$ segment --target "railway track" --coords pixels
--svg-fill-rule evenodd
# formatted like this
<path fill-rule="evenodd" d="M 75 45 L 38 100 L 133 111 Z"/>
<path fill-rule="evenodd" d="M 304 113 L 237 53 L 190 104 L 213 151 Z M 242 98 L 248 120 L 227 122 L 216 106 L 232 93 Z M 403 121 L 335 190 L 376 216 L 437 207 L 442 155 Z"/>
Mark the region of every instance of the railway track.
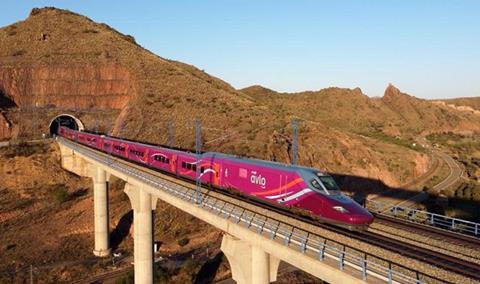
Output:
<path fill-rule="evenodd" d="M 459 245 L 467 247 L 471 249 L 480 250 L 480 238 L 463 234 L 439 228 L 412 222 L 379 214 L 374 214 L 375 218 L 375 222 L 381 224 L 391 227 L 408 231 L 413 232 L 417 234 L 438 240 L 447 242 L 455 245 Z"/>
<path fill-rule="evenodd" d="M 217 188 L 203 188 L 207 191 L 206 195 L 209 195 L 208 191 L 212 191 L 232 198 L 239 199 L 253 205 L 272 211 L 299 221 L 313 225 L 342 235 L 347 236 L 372 245 L 394 252 L 407 257 L 421 261 L 440 268 L 475 280 L 480 282 L 480 265 L 441 253 L 430 250 L 368 231 L 359 232 L 353 231 L 327 224 L 321 223 L 305 216 L 300 216 L 287 208 L 266 203 L 258 199 L 249 197 Z M 150 168 L 119 157 L 115 157 L 86 146 L 82 146 L 121 162 L 128 162 L 128 166 L 135 165 L 136 168 L 166 175 L 178 179 L 179 181 L 170 181 L 183 186 L 180 181 L 188 182 L 194 186 L 195 182 L 183 178 L 179 178 L 173 174 Z M 346 247 L 350 246 L 334 240 L 330 240 Z M 367 255 L 369 253 L 363 252 Z M 358 249 L 352 248 L 358 251 Z"/>
<path fill-rule="evenodd" d="M 462 275 L 480 282 L 480 265 L 451 256 L 424 248 L 368 231 L 359 232 L 346 229 L 327 224 L 319 223 L 306 217 L 300 216 L 288 210 L 267 204 L 258 200 L 240 196 L 223 191 L 224 195 L 230 195 L 236 198 L 240 198 L 250 203 L 255 203 L 255 205 L 271 210 L 294 219 L 332 231 L 358 240 L 399 254 L 407 257 L 421 261 L 440 268 L 449 271 Z"/>
<path fill-rule="evenodd" d="M 373 232 L 368 231 L 360 232 L 350 231 L 332 226 L 332 230 L 336 231 L 353 238 L 373 245 L 379 246 L 390 251 L 395 252 L 404 256 L 416 259 L 441 268 L 445 270 L 454 272 L 461 275 L 466 276 L 477 281 L 480 281 L 480 265 L 438 252 L 384 236 Z M 328 228 L 331 225 L 327 225 Z"/>

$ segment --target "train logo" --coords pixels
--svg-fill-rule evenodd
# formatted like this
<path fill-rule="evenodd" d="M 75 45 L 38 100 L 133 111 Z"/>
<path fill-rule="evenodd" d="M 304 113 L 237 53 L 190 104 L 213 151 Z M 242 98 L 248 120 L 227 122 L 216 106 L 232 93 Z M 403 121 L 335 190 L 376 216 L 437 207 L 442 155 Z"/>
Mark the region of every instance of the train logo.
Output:
<path fill-rule="evenodd" d="M 258 174 L 258 176 L 256 171 L 252 171 L 251 174 L 252 174 L 250 178 L 251 183 L 254 184 L 260 185 L 262 189 L 265 189 L 266 185 L 266 178 L 261 176 L 261 174 Z"/>

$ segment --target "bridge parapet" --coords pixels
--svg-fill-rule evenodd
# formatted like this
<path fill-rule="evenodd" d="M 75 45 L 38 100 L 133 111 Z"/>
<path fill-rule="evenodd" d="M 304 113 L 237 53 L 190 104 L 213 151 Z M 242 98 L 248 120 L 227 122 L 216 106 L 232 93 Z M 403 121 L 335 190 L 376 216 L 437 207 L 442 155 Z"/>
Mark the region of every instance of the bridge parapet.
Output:
<path fill-rule="evenodd" d="M 61 157 L 61 166 L 66 170 L 76 174 L 83 177 L 92 177 L 91 163 L 90 163 L 78 155 L 76 155 L 73 149 L 61 143 L 58 143 L 60 149 Z"/>

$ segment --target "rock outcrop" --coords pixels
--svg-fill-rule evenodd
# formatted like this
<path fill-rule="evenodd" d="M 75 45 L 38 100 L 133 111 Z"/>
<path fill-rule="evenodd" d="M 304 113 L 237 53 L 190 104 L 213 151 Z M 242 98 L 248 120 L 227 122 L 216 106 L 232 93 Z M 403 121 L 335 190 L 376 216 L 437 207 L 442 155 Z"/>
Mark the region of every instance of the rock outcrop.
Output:
<path fill-rule="evenodd" d="M 3 90 L 4 95 L 20 108 L 43 107 L 56 107 L 62 109 L 84 109 L 94 107 L 98 109 L 122 109 L 135 93 L 130 74 L 125 68 L 111 64 L 101 64 L 97 65 L 89 64 L 70 66 L 55 65 L 41 66 L 17 67 L 0 67 L 0 89 Z"/>

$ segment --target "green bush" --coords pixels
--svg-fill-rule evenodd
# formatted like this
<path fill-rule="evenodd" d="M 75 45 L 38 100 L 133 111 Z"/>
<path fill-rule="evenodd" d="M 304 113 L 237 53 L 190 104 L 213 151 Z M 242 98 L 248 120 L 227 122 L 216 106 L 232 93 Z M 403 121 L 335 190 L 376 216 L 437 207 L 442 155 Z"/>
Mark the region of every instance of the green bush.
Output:
<path fill-rule="evenodd" d="M 470 187 L 466 187 L 463 191 L 463 197 L 466 199 L 470 200 L 472 197 L 472 189 Z"/>
<path fill-rule="evenodd" d="M 183 247 L 184 246 L 188 244 L 189 243 L 189 239 L 185 237 L 186 238 L 183 238 L 177 241 L 178 244 Z"/>
<path fill-rule="evenodd" d="M 117 284 L 134 284 L 134 271 L 132 270 L 130 271 L 129 271 L 125 277 L 118 279 L 114 282 Z"/>
<path fill-rule="evenodd" d="M 70 197 L 68 192 L 65 188 L 61 187 L 57 187 L 53 192 L 53 195 L 55 199 L 55 201 L 59 204 L 61 204 L 69 199 L 69 197 Z"/>
<path fill-rule="evenodd" d="M 187 274 L 192 275 L 195 273 L 196 264 L 194 260 L 190 258 L 189 258 L 183 263 L 182 267 L 182 271 L 183 269 Z"/>
<path fill-rule="evenodd" d="M 38 14 L 42 11 L 41 10 L 40 8 L 33 8 L 30 13 L 30 16 L 33 16 Z"/>
<path fill-rule="evenodd" d="M 156 265 L 155 268 L 155 274 L 154 272 L 155 278 L 155 283 L 168 283 L 169 281 L 169 274 L 167 270 L 163 268 L 159 265 Z"/>
<path fill-rule="evenodd" d="M 124 38 L 125 40 L 130 42 L 136 45 L 137 44 L 135 38 L 133 36 L 129 35 L 125 35 Z"/>
<path fill-rule="evenodd" d="M 477 185 L 472 191 L 472 200 L 476 201 L 480 201 L 480 185 Z"/>

